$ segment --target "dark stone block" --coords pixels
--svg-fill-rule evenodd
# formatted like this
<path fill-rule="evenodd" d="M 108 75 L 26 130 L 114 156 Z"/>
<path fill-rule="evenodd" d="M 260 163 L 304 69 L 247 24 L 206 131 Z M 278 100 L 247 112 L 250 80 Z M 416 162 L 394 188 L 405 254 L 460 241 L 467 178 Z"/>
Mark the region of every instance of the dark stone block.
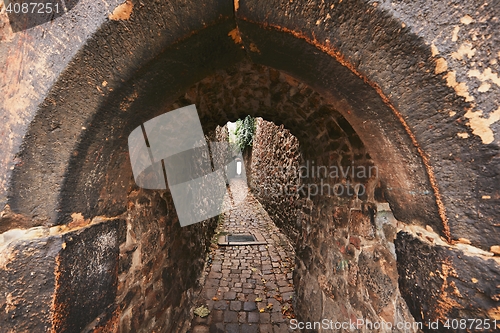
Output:
<path fill-rule="evenodd" d="M 258 325 L 256 324 L 250 325 L 252 324 L 243 324 L 240 329 L 241 329 L 240 333 L 257 333 L 258 331 Z"/>
<path fill-rule="evenodd" d="M 226 324 L 225 329 L 225 333 L 240 333 L 239 326 L 239 324 Z"/>
<path fill-rule="evenodd" d="M 230 304 L 230 310 L 234 311 L 238 311 L 241 310 L 241 301 L 231 301 Z"/>
<path fill-rule="evenodd" d="M 81 331 L 88 323 L 92 321 L 115 300 L 119 259 L 119 235 L 123 232 L 119 229 L 127 228 L 123 220 L 111 220 L 63 235 L 63 240 L 66 248 L 60 253 L 57 274 L 57 287 L 54 302 L 54 320 L 56 329 L 60 332 L 72 332 Z"/>
<path fill-rule="evenodd" d="M 394 293 L 397 289 L 397 279 L 398 279 L 396 266 L 393 257 L 385 247 L 378 245 L 369 248 L 363 249 L 359 257 L 359 271 L 361 279 L 366 287 L 370 296 L 370 302 L 375 310 L 379 313 L 392 301 Z"/>
<path fill-rule="evenodd" d="M 246 311 L 253 311 L 257 309 L 256 303 L 254 302 L 244 302 L 243 306 L 243 310 Z"/>
<path fill-rule="evenodd" d="M 248 322 L 251 323 L 257 323 L 259 322 L 260 314 L 259 312 L 252 312 L 248 313 Z"/>
<path fill-rule="evenodd" d="M 230 322 L 235 323 L 233 322 L 238 322 L 238 312 L 234 311 L 226 310 L 224 314 L 224 322 Z"/>

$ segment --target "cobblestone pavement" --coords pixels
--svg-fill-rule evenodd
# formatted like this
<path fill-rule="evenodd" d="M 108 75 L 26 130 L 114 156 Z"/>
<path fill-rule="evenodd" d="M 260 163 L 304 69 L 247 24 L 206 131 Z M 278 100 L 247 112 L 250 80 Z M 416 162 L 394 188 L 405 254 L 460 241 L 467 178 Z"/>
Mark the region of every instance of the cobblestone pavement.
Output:
<path fill-rule="evenodd" d="M 191 326 L 191 333 L 238 333 L 279 333 L 290 332 L 288 321 L 294 316 L 292 306 L 294 295 L 292 276 L 294 257 L 293 249 L 287 239 L 274 224 L 260 204 L 248 190 L 245 183 L 240 180 L 234 180 L 231 184 L 233 198 L 246 197 L 239 206 L 231 206 L 231 210 L 223 214 L 223 220 L 218 229 L 218 235 L 259 232 L 265 239 L 267 245 L 225 246 L 216 246 L 212 244 L 213 248 L 208 260 L 204 278 L 204 286 L 195 308 L 202 306 L 207 307 L 211 314 L 202 318 L 196 314 Z"/>

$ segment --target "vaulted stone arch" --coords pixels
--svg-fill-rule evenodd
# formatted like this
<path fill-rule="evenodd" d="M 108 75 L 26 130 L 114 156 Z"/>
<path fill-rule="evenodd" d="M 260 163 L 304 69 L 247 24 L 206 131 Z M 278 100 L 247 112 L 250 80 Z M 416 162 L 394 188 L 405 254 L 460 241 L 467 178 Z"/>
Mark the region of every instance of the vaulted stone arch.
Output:
<path fill-rule="evenodd" d="M 125 15 L 108 19 L 106 9 L 82 1 L 68 14 L 60 18 L 61 26 L 57 27 L 50 23 L 13 35 L 6 32 L 4 50 L 0 54 L 8 65 L 3 86 L 7 88 L 3 105 L 2 146 L 0 203 L 5 206 L 0 228 L 2 232 L 17 227 L 55 226 L 69 223 L 73 214 L 82 214 L 84 219 L 119 216 L 126 211 L 129 170 L 126 140 L 130 131 L 148 119 L 174 108 L 176 102 L 190 101 L 188 89 L 197 83 L 200 117 L 206 131 L 247 114 L 261 116 L 285 126 L 313 152 L 315 148 L 315 122 L 322 122 L 333 110 L 341 114 L 363 142 L 380 171 L 386 197 L 397 219 L 409 226 L 431 226 L 445 241 L 431 243 L 418 236 L 419 228 L 400 236 L 400 271 L 417 271 L 423 282 L 416 288 L 409 282 L 416 278 L 400 276 L 402 291 L 415 316 L 424 308 L 424 318 L 437 312 L 441 318 L 459 313 L 465 316 L 498 316 L 494 309 L 497 279 L 483 269 L 486 300 L 476 300 L 470 309 L 459 301 L 460 307 L 446 307 L 453 302 L 436 295 L 422 299 L 426 288 L 444 288 L 450 281 L 429 277 L 430 272 L 446 269 L 430 265 L 438 259 L 449 264 L 463 283 L 458 288 L 462 294 L 473 295 L 474 286 L 468 282 L 474 273 L 471 267 L 482 265 L 498 272 L 498 263 L 485 252 L 498 243 L 499 162 L 498 157 L 498 89 L 497 62 L 493 61 L 500 45 L 493 34 L 500 24 L 492 18 L 497 8 L 460 3 L 451 9 L 442 3 L 414 4 L 362 1 L 319 2 L 257 1 L 216 1 L 192 2 L 179 0 L 167 3 L 126 3 L 116 10 L 124 10 Z M 291 111 L 274 109 L 273 95 L 241 94 L 233 78 L 252 81 L 259 88 L 259 70 L 269 77 L 272 70 L 281 72 L 319 92 L 332 107 L 304 117 L 297 108 Z M 439 26 L 434 19 L 438 12 L 447 12 L 445 20 L 457 28 L 437 32 Z M 430 255 L 419 258 L 429 266 L 415 268 L 410 255 L 425 248 Z M 230 94 L 217 99 L 217 90 Z M 474 24 L 489 20 L 480 30 Z M 453 244 L 460 239 L 471 246 Z M 469 255 L 462 261 L 462 250 Z M 77 15 L 93 18 L 85 21 Z M 249 70 L 253 63 L 260 67 Z"/>

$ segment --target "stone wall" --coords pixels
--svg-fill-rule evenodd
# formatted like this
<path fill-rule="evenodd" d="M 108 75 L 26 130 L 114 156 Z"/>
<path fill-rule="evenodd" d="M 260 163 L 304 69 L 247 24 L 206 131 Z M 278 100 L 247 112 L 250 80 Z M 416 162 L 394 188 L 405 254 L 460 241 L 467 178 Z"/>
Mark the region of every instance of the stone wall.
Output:
<path fill-rule="evenodd" d="M 147 190 L 139 188 L 132 177 L 128 158 L 115 171 L 122 181 L 118 185 L 126 189 L 106 194 L 100 204 L 113 200 L 125 201 L 124 213 L 112 218 L 98 216 L 88 221 L 79 212 L 72 215 L 73 221 L 63 226 L 14 229 L 0 235 L 0 252 L 3 258 L 0 264 L 0 327 L 4 330 L 43 332 L 53 330 L 57 332 L 186 332 L 192 316 L 191 307 L 194 299 L 199 291 L 198 279 L 203 270 L 206 252 L 215 229 L 217 217 L 188 227 L 180 227 L 172 198 L 168 190 Z M 126 193 L 125 198 L 119 198 L 118 193 Z M 109 181 L 116 185 L 114 177 L 109 177 Z"/>
<path fill-rule="evenodd" d="M 15 229 L 0 235 L 0 248 L 3 258 L 0 267 L 0 327 L 4 330 L 26 331 L 85 332 L 180 332 L 186 330 L 192 315 L 191 303 L 199 290 L 197 280 L 203 269 L 206 251 L 215 227 L 215 219 L 198 224 L 181 228 L 177 220 L 172 199 L 168 191 L 151 191 L 137 188 L 132 182 L 129 190 L 127 212 L 119 218 L 95 218 L 91 221 L 85 220 L 78 214 L 74 214 L 74 221 L 67 226 L 47 228 L 40 227 L 27 230 Z"/>
<path fill-rule="evenodd" d="M 300 181 L 297 172 L 301 162 L 298 141 L 283 125 L 277 126 L 261 118 L 257 118 L 257 126 L 252 149 L 251 169 L 249 185 L 256 196 L 264 206 L 276 225 L 286 232 L 289 237 L 296 238 L 297 232 L 296 218 L 299 195 L 295 189 L 299 186 Z"/>
<path fill-rule="evenodd" d="M 133 179 L 130 181 L 126 204 L 127 238 L 126 243 L 120 246 L 120 255 L 117 292 L 115 303 L 118 332 L 184 332 L 189 328 L 194 301 L 201 289 L 198 282 L 205 264 L 205 256 L 219 218 L 215 217 L 203 222 L 184 227 L 180 226 L 172 197 L 168 189 L 163 191 L 138 188 Z M 223 128 L 217 128 L 205 137 L 206 142 L 223 141 L 228 136 Z M 92 327 L 90 331 L 95 332 L 96 328 Z M 218 155 L 213 158 L 223 158 Z"/>
<path fill-rule="evenodd" d="M 119 332 L 180 332 L 185 331 L 192 315 L 191 310 L 192 301 L 198 290 L 197 280 L 203 270 L 206 251 L 214 231 L 216 219 L 202 223 L 180 228 L 170 193 L 133 188 L 129 195 L 127 214 L 127 241 L 120 249 L 120 263 L 118 275 L 118 292 L 116 300 L 120 313 Z"/>
<path fill-rule="evenodd" d="M 0 326 L 4 332 L 79 332 L 98 316 L 111 314 L 113 310 L 112 306 L 117 293 L 117 274 L 119 267 L 120 244 L 124 244 L 126 237 L 126 221 L 122 218 L 95 218 L 91 221 L 85 220 L 75 213 L 74 219 L 69 225 L 61 227 L 40 227 L 27 230 L 13 229 L 0 235 L 0 252 L 2 256 L 0 267 Z"/>
<path fill-rule="evenodd" d="M 394 218 L 388 204 L 374 201 L 378 175 L 364 176 L 358 172 L 362 166 L 376 171 L 362 143 L 342 117 L 328 119 L 329 130 L 318 142 L 319 154 L 315 155 L 300 146 L 298 140 L 285 128 L 259 118 L 253 149 L 251 188 L 277 225 L 291 238 L 297 253 L 294 280 L 297 294 L 296 313 L 301 321 L 319 321 L 324 318 L 342 322 L 360 319 L 374 323 L 408 324 L 413 328 L 394 331 L 414 331 L 415 322 L 399 292 L 394 240 L 397 232 L 397 222 Z M 359 195 L 340 193 L 340 184 L 347 191 L 348 182 L 362 185 L 364 191 L 357 191 Z M 346 176 L 331 173 L 342 167 Z M 358 326 L 361 332 L 373 331 L 367 326 Z M 356 167 L 356 173 L 345 172 L 347 167 Z M 325 193 L 338 184 L 336 193 Z M 319 166 L 328 166 L 328 175 L 324 171 Z M 380 332 L 393 332 L 389 328 Z"/>

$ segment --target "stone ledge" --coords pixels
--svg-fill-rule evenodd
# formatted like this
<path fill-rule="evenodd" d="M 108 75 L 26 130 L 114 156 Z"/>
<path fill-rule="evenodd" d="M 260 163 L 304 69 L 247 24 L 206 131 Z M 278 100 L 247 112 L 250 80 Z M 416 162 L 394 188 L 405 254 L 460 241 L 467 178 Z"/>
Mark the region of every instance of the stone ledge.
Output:
<path fill-rule="evenodd" d="M 119 246 L 125 239 L 126 225 L 124 219 L 96 219 L 92 222 L 72 229 L 67 227 L 39 228 L 11 231 L 8 240 L 3 233 L 4 243 L 2 253 L 3 260 L 0 266 L 0 309 L 0 321 L 4 330 L 39 332 L 54 330 L 60 332 L 79 331 L 107 307 L 115 298 L 117 274 Z M 84 318 L 81 313 L 87 313 Z"/>
<path fill-rule="evenodd" d="M 449 319 L 460 318 L 487 318 L 498 320 L 500 293 L 500 265 L 495 258 L 480 256 L 471 256 L 457 248 L 435 244 L 431 244 L 405 231 L 400 231 L 395 242 L 398 260 L 399 286 L 403 297 L 406 301 L 414 318 L 424 323 L 437 320 L 445 321 Z"/>

